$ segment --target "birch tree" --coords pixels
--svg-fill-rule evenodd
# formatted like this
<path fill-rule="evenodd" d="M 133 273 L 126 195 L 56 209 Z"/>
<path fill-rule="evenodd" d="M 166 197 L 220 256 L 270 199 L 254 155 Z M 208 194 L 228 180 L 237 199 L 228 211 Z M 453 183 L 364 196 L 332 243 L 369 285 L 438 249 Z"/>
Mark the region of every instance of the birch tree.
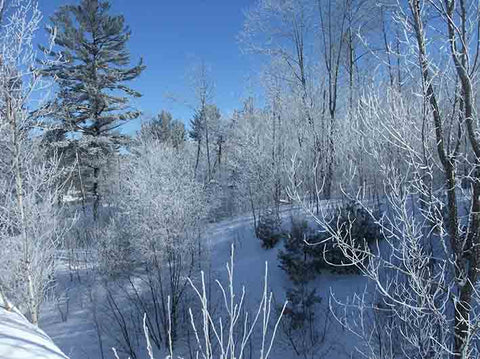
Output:
<path fill-rule="evenodd" d="M 35 67 L 35 55 L 33 40 L 42 17 L 36 2 L 28 0 L 17 0 L 0 3 L 1 24 L 0 49 L 0 138 L 2 150 L 1 175 L 0 233 L 2 262 L 0 272 L 0 292 L 7 307 L 16 306 L 28 312 L 31 321 L 37 325 L 40 307 L 47 291 L 53 282 L 54 252 L 63 237 L 64 231 L 58 197 L 61 192 L 61 183 L 58 178 L 60 172 L 58 159 L 46 160 L 38 137 L 42 117 L 48 114 L 49 108 L 44 106 L 49 86 Z"/>
<path fill-rule="evenodd" d="M 470 358 L 478 356 L 478 305 L 479 217 L 478 139 L 475 83 L 478 64 L 478 3 L 466 1 L 415 1 L 398 5 L 393 19 L 404 29 L 399 41 L 409 49 L 405 59 L 411 66 L 402 69 L 411 80 L 409 86 L 402 87 L 402 97 L 398 96 L 398 87 L 377 82 L 378 90 L 369 89 L 359 102 L 356 132 L 364 152 L 372 159 L 385 188 L 385 197 L 382 201 L 383 216 L 374 218 L 382 228 L 383 242 L 374 247 L 352 245 L 364 242 L 344 229 L 351 228 L 351 222 L 333 223 L 327 210 L 315 217 L 350 260 L 350 265 L 357 266 L 370 281 L 378 295 L 377 301 L 372 294 L 356 295 L 346 305 L 344 315 L 338 320 L 363 339 L 362 354 L 371 358 L 405 356 L 417 358 Z M 355 199 L 373 214 L 372 204 L 357 196 L 358 192 L 345 181 L 345 194 Z M 380 327 L 378 322 L 366 320 L 368 313 L 391 318 L 387 329 Z M 356 325 L 349 320 L 352 307 L 360 320 Z M 383 331 L 387 345 L 372 340 Z M 366 257 L 370 260 L 368 265 L 361 264 Z M 293 194 L 300 199 L 292 184 Z"/>

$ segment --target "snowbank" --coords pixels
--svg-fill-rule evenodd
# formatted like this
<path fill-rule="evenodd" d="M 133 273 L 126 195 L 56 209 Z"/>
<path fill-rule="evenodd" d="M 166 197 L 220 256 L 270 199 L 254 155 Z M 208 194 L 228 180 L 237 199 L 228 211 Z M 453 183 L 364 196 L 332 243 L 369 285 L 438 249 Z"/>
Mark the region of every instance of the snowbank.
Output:
<path fill-rule="evenodd" d="M 68 359 L 52 341 L 42 330 L 28 322 L 28 320 L 20 313 L 14 310 L 8 311 L 4 308 L 0 306 L 0 359 L 64 359 Z"/>

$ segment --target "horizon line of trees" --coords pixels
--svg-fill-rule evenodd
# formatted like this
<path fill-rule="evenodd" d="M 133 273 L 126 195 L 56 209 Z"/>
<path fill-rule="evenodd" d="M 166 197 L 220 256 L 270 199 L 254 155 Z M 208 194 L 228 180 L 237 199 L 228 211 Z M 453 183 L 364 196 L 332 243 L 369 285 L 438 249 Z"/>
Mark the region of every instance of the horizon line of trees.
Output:
<path fill-rule="evenodd" d="M 188 127 L 165 111 L 143 125 L 133 140 L 119 133 L 119 126 L 142 115 L 130 102 L 141 94 L 127 85 L 145 70 L 142 60 L 132 66 L 127 45 L 131 32 L 122 15 L 112 15 L 109 1 L 85 0 L 59 7 L 46 29 L 52 41 L 40 48 L 41 60 L 33 49 L 33 39 L 42 19 L 34 0 L 0 1 L 0 144 L 4 156 L 0 161 L 0 256 L 9 259 L 0 264 L 0 295 L 5 303 L 21 304 L 36 324 L 43 299 L 54 283 L 55 251 L 61 247 L 93 246 L 107 272 L 133 275 L 133 268 L 141 270 L 148 279 L 154 305 L 149 319 L 156 324 L 159 347 L 168 336 L 167 304 L 172 304 L 174 327 L 183 307 L 187 278 L 206 259 L 201 234 L 207 222 L 251 210 L 256 236 L 263 235 L 266 223 L 281 226 L 281 203 L 297 201 L 328 235 L 329 244 L 363 275 L 376 290 L 375 304 L 372 298 L 356 297 L 339 321 L 362 340 L 361 351 L 370 358 L 392 358 L 401 355 L 416 358 L 469 358 L 478 356 L 479 333 L 480 213 L 480 132 L 478 128 L 478 73 L 480 65 L 480 3 L 470 0 L 257 0 L 247 11 L 239 40 L 243 50 L 266 60 L 260 74 L 266 105 L 259 107 L 251 97 L 227 119 L 214 102 L 214 79 L 203 62 L 195 71 L 191 87 L 195 95 L 194 114 Z M 377 249 L 354 229 L 355 217 L 333 215 L 328 206 L 341 197 L 349 199 L 380 228 Z M 80 189 L 83 213 L 61 199 L 72 187 Z M 352 312 L 363 320 L 370 314 L 375 320 L 350 322 Z"/>

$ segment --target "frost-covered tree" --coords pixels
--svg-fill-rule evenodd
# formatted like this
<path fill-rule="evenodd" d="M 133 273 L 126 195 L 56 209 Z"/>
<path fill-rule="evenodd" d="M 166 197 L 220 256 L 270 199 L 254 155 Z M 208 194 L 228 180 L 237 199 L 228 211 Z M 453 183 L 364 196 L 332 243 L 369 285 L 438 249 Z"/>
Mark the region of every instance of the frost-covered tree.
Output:
<path fill-rule="evenodd" d="M 180 120 L 173 120 L 171 113 L 162 110 L 155 118 L 150 121 L 143 124 L 138 135 L 143 141 L 151 139 L 152 140 L 158 141 L 167 145 L 171 145 L 175 148 L 179 148 L 183 144 L 186 139 L 186 131 L 184 123 Z"/>
<path fill-rule="evenodd" d="M 208 211 L 204 185 L 194 178 L 194 149 L 187 146 L 177 149 L 170 144 L 156 140 L 139 138 L 122 171 L 122 175 L 125 179 L 122 185 L 123 191 L 119 195 L 116 207 L 120 209 L 118 215 L 99 240 L 100 252 L 108 273 L 112 274 L 116 271 L 132 278 L 140 272 L 149 290 L 142 294 L 142 289 L 135 284 L 135 280 L 130 281 L 126 292 L 134 291 L 136 295 L 130 298 L 132 304 L 143 308 L 139 318 L 146 312 L 153 340 L 158 347 L 168 344 L 169 315 L 172 315 L 173 326 L 175 331 L 187 283 L 187 278 L 198 264 L 199 256 L 204 250 L 203 244 L 199 242 L 199 236 Z M 137 268 L 135 272 L 128 271 L 133 266 Z M 170 312 L 166 306 L 170 297 Z"/>
<path fill-rule="evenodd" d="M 69 134 L 68 139 L 76 142 L 73 146 L 80 155 L 81 165 L 91 179 L 90 191 L 94 197 L 93 214 L 97 220 L 101 195 L 99 191 L 100 172 L 112 152 L 116 151 L 124 142 L 124 138 L 115 130 L 127 121 L 137 118 L 141 113 L 130 106 L 131 98 L 140 97 L 140 93 L 128 87 L 125 83 L 138 77 L 145 68 L 141 60 L 136 66 L 130 66 L 130 55 L 126 46 L 131 34 L 123 16 L 110 15 L 110 5 L 109 1 L 89 0 L 81 0 L 78 5 L 63 5 L 51 18 L 51 24 L 46 30 L 51 34 L 55 34 L 56 50 L 49 52 L 52 58 L 62 57 L 63 63 L 47 66 L 42 71 L 55 80 L 59 88 L 56 104 L 58 109 L 55 117 L 61 122 L 60 129 Z"/>
<path fill-rule="evenodd" d="M 203 60 L 192 69 L 191 80 L 191 85 L 194 91 L 197 103 L 193 106 L 194 114 L 190 122 L 190 128 L 189 135 L 192 140 L 196 142 L 197 148 L 195 167 L 195 174 L 196 176 L 200 163 L 200 157 L 202 150 L 202 146 L 205 147 L 205 178 L 208 183 L 212 179 L 213 165 L 211 160 L 212 144 L 214 135 L 211 130 L 215 128 L 215 124 L 220 118 L 219 110 L 212 104 L 215 84 L 211 75 L 210 70 Z"/>
<path fill-rule="evenodd" d="M 480 24 L 479 3 L 472 1 L 420 1 L 412 0 L 393 10 L 393 19 L 401 28 L 398 41 L 406 47 L 403 61 L 409 63 L 401 71 L 409 81 L 400 85 L 388 75 L 374 83 L 376 88 L 366 87 L 356 106 L 353 122 L 358 149 L 369 159 L 377 178 L 384 186 L 385 196 L 378 201 L 384 213 L 377 217 L 373 211 L 374 206 L 351 181 L 358 170 L 357 154 L 351 153 L 352 167 L 342 184 L 345 193 L 366 210 L 379 227 L 383 242 L 372 248 L 364 246 L 365 237 L 353 230 L 356 219 L 352 215 L 348 221 L 337 221 L 325 210 L 314 216 L 349 260 L 345 265 L 356 266 L 370 281 L 365 293 L 354 296 L 342 306 L 341 323 L 363 340 L 359 348 L 365 357 L 373 358 L 398 357 L 423 358 L 473 358 L 479 355 L 479 329 L 480 217 L 479 134 L 478 130 L 477 79 L 479 48 L 470 44 L 478 38 L 475 28 Z M 294 170 L 292 166 L 292 190 L 301 201 L 293 180 Z"/>
<path fill-rule="evenodd" d="M 5 17 L 0 22 L 0 145 L 3 154 L 0 163 L 0 256 L 2 260 L 0 264 L 0 298 L 6 307 L 16 306 L 27 313 L 31 321 L 37 325 L 40 307 L 53 281 L 54 253 L 64 234 L 64 229 L 59 202 L 61 182 L 59 178 L 59 161 L 51 153 L 48 160 L 39 139 L 40 125 L 44 126 L 40 118 L 49 114 L 49 106 L 44 106 L 49 85 L 34 67 L 35 54 L 33 40 L 41 20 L 41 14 L 35 1 L 19 1 L 0 2 L 0 14 Z"/>
<path fill-rule="evenodd" d="M 279 209 L 280 169 L 282 159 L 276 151 L 275 147 L 276 143 L 272 141 L 272 132 L 276 130 L 275 121 L 271 120 L 269 111 L 255 107 L 253 100 L 247 100 L 242 110 L 235 113 L 230 125 L 226 147 L 228 162 L 228 184 L 238 207 L 251 210 L 254 218 L 254 225 L 256 229 L 261 217 L 267 215 L 271 221 L 278 222 Z"/>

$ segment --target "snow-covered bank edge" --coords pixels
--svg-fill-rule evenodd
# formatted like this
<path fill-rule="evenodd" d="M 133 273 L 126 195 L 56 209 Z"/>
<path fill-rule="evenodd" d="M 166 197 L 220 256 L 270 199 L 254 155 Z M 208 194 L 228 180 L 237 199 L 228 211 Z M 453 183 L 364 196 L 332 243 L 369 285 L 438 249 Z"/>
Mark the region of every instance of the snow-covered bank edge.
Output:
<path fill-rule="evenodd" d="M 15 308 L 9 311 L 5 308 L 4 303 L 0 302 L 0 359 L 27 359 L 31 358 L 40 359 L 68 359 L 68 357 L 54 344 L 52 340 L 43 330 L 32 324 Z"/>

